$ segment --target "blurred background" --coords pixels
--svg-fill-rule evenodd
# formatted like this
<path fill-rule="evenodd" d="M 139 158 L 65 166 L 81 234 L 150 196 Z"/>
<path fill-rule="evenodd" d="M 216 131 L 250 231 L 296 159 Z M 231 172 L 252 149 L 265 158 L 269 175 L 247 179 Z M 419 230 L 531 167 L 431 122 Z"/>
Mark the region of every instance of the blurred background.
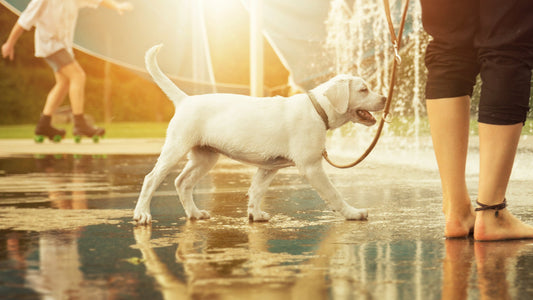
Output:
<path fill-rule="evenodd" d="M 214 92 L 248 94 L 259 96 L 289 95 L 308 90 L 339 73 L 348 73 L 361 76 L 378 92 L 387 94 L 392 60 L 392 46 L 381 1 L 364 0 L 162 0 L 130 0 L 136 9 L 121 16 L 105 8 L 81 9 L 75 38 L 77 58 L 87 74 L 86 101 L 86 112 L 99 122 L 167 122 L 173 114 L 173 106 L 152 82 L 144 70 L 144 52 L 155 44 L 164 43 L 158 58 L 161 68 L 188 94 L 201 94 Z M 0 60 L 0 125 L 35 123 L 38 118 L 48 92 L 54 83 L 52 72 L 43 60 L 33 57 L 33 31 L 24 34 L 17 45 L 15 61 Z M 419 1 L 411 1 L 401 50 L 403 62 L 400 67 L 392 110 L 395 122 L 394 133 L 417 135 L 426 130 L 424 101 L 425 71 L 423 56 L 429 38 L 422 30 Z M 25 8 L 29 0 L 0 0 L 0 41 L 5 41 L 21 10 Z M 402 0 L 390 1 L 394 23 L 399 24 Z M 473 98 L 472 116 L 475 120 L 480 83 Z"/>

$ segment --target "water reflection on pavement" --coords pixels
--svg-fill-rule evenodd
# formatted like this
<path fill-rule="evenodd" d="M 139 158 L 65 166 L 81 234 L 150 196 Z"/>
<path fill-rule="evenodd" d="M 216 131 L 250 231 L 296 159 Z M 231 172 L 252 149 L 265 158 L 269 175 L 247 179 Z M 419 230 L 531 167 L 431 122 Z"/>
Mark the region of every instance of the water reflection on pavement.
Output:
<path fill-rule="evenodd" d="M 250 223 L 246 216 L 246 192 L 255 169 L 222 159 L 212 172 L 200 182 L 195 191 L 196 205 L 211 212 L 212 219 L 202 221 L 187 221 L 173 187 L 174 176 L 169 176 L 158 190 L 152 204 L 152 215 L 156 221 L 150 226 L 138 227 L 130 220 L 144 175 L 152 168 L 158 156 L 82 156 L 60 155 L 56 156 L 29 156 L 0 158 L 0 293 L 3 298 L 102 299 L 185 299 L 189 298 L 226 299 L 420 299 L 532 298 L 533 294 L 533 245 L 531 241 L 480 243 L 468 239 L 446 240 L 442 237 L 444 220 L 441 212 L 439 176 L 434 168 L 422 168 L 414 164 L 384 164 L 382 160 L 371 160 L 347 171 L 327 170 L 334 184 L 352 205 L 369 208 L 369 221 L 347 222 L 329 209 L 294 168 L 282 171 L 274 180 L 264 202 L 264 209 L 273 216 L 269 223 Z M 531 198 L 531 181 L 525 177 L 514 180 L 510 191 L 513 201 L 510 209 L 524 221 L 533 224 L 533 213 L 527 204 Z M 475 185 L 474 174 L 469 177 L 469 185 Z"/>

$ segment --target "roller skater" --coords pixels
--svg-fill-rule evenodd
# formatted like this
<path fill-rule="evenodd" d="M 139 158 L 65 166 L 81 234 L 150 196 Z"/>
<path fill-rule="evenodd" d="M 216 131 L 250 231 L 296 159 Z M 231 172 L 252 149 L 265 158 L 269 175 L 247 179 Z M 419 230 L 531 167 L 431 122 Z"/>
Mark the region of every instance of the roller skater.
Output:
<path fill-rule="evenodd" d="M 77 142 L 81 141 L 81 136 L 93 137 L 96 142 L 103 134 L 105 129 L 89 126 L 83 117 L 84 109 L 86 74 L 74 56 L 73 47 L 73 38 L 79 9 L 86 7 L 96 8 L 101 5 L 114 10 L 121 14 L 132 9 L 132 5 L 127 2 L 118 2 L 114 0 L 72 0 L 68 1 L 56 0 L 31 0 L 13 27 L 7 40 L 1 47 L 2 57 L 14 60 L 15 45 L 24 31 L 35 27 L 35 56 L 44 58 L 47 64 L 52 68 L 56 82 L 48 94 L 41 118 L 35 130 L 35 141 L 42 142 L 46 136 L 57 143 L 65 136 L 65 131 L 51 126 L 50 121 L 52 116 L 68 94 L 73 115 L 78 120 L 75 124 L 74 133 Z"/>

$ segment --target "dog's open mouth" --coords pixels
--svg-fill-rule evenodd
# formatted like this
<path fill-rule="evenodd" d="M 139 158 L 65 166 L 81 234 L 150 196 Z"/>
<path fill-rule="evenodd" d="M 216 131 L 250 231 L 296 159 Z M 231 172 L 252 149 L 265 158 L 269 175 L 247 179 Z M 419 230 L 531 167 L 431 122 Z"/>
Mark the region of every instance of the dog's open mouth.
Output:
<path fill-rule="evenodd" d="M 376 120 L 373 115 L 369 112 L 365 110 L 357 110 L 356 112 L 359 117 L 364 121 L 375 122 Z"/>

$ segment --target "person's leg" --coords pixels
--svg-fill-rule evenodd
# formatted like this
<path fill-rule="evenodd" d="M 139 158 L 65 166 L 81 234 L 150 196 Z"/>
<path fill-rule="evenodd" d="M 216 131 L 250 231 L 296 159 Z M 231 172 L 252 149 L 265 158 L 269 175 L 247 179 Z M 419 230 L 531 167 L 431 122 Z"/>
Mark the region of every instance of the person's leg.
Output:
<path fill-rule="evenodd" d="M 86 75 L 84 71 L 76 60 L 60 69 L 60 73 L 68 78 L 69 82 L 69 94 L 72 112 L 74 117 L 74 126 L 73 133 L 77 142 L 81 136 L 87 136 L 91 137 L 98 136 L 103 136 L 105 133 L 105 129 L 93 126 L 86 121 L 84 114 L 85 90 Z"/>
<path fill-rule="evenodd" d="M 446 219 L 445 232 L 445 237 L 464 237 L 469 235 L 474 225 L 474 214 L 467 189 L 465 177 L 465 169 L 468 146 L 470 107 L 470 99 L 479 69 L 477 61 L 477 51 L 473 44 L 477 22 L 477 1 L 445 0 L 422 0 L 422 19 L 424 28 L 433 38 L 426 49 L 425 62 L 428 72 L 426 86 L 426 103 L 434 149 L 439 169 L 442 187 L 443 199 L 443 211 Z"/>
<path fill-rule="evenodd" d="M 480 150 L 480 174 L 479 183 L 478 202 L 490 206 L 499 204 L 503 202 L 511 173 L 522 127 L 522 123 L 511 125 L 496 125 L 480 123 L 479 126 Z M 533 238 L 533 227 L 525 224 L 516 218 L 505 208 L 498 211 L 498 215 L 492 210 L 477 211 L 474 235 L 475 240 L 501 240 L 510 239 Z"/>
<path fill-rule="evenodd" d="M 59 70 L 59 73 L 69 79 L 69 89 L 68 89 L 72 112 L 75 115 L 82 115 L 84 112 L 85 90 L 86 75 L 84 71 L 77 61 L 73 61 Z"/>
<path fill-rule="evenodd" d="M 54 72 L 56 83 L 50 91 L 47 97 L 45 105 L 41 114 L 45 115 L 52 116 L 64 100 L 68 92 L 69 88 L 69 81 L 67 77 L 58 72 Z"/>
<path fill-rule="evenodd" d="M 463 237 L 468 235 L 473 228 L 475 219 L 474 214 L 466 184 L 465 175 L 465 170 L 468 146 L 470 107 L 470 96 L 462 96 L 462 97 L 431 99 L 426 102 L 434 149 L 440 174 L 443 196 L 443 211 L 446 219 L 445 232 L 445 237 Z"/>
<path fill-rule="evenodd" d="M 479 210 L 476 214 L 476 220 L 474 236 L 475 240 L 496 240 L 533 238 L 533 227 L 523 223 L 512 215 L 505 207 L 504 202 L 522 127 L 528 113 L 531 84 L 531 71 L 533 67 L 533 24 L 529 21 L 533 13 L 533 2 L 526 0 L 503 1 L 495 0 L 482 1 L 479 30 L 476 37 L 476 45 L 479 49 L 479 59 L 481 66 L 480 76 L 483 82 L 479 107 L 480 172 L 478 198 L 481 208 L 502 204 L 494 209 Z"/>
<path fill-rule="evenodd" d="M 479 123 L 480 155 L 480 166 L 479 183 L 478 202 L 488 205 L 495 205 L 503 202 L 511 173 L 518 144 L 523 124 L 521 123 L 510 125 L 496 125 Z"/>
<path fill-rule="evenodd" d="M 54 75 L 56 82 L 48 94 L 41 116 L 34 131 L 36 135 L 35 139 L 38 142 L 43 142 L 41 137 L 46 136 L 55 141 L 60 141 L 60 137 L 65 137 L 65 130 L 53 127 L 51 123 L 52 116 L 64 100 L 69 88 L 69 79 L 65 76 L 59 73 L 59 69 L 66 64 L 73 60 L 71 55 L 64 49 L 44 58 L 44 59 L 54 71 Z"/>
<path fill-rule="evenodd" d="M 56 83 L 49 93 L 47 97 L 46 102 L 39 120 L 34 131 L 36 135 L 36 141 L 41 142 L 43 141 L 42 137 L 46 136 L 56 142 L 60 141 L 64 137 L 66 133 L 64 129 L 60 129 L 53 127 L 51 123 L 52 117 L 56 110 L 63 101 L 68 91 L 68 79 L 60 74 L 55 72 Z"/>
<path fill-rule="evenodd" d="M 474 238 L 478 240 L 497 240 L 533 238 L 533 227 L 522 222 L 511 214 L 505 207 L 505 199 L 522 128 L 528 114 L 533 64 L 533 23 L 528 21 L 533 14 L 533 2 L 526 0 L 501 1 L 495 0 L 483 1 L 479 32 L 476 41 L 479 49 L 479 59 L 481 66 L 480 76 L 483 82 L 479 107 L 480 169 L 478 200 L 481 209 L 486 206 L 502 205 L 493 209 L 480 210 L 476 213 L 476 220 Z M 513 199 L 507 199 L 511 204 Z"/>

